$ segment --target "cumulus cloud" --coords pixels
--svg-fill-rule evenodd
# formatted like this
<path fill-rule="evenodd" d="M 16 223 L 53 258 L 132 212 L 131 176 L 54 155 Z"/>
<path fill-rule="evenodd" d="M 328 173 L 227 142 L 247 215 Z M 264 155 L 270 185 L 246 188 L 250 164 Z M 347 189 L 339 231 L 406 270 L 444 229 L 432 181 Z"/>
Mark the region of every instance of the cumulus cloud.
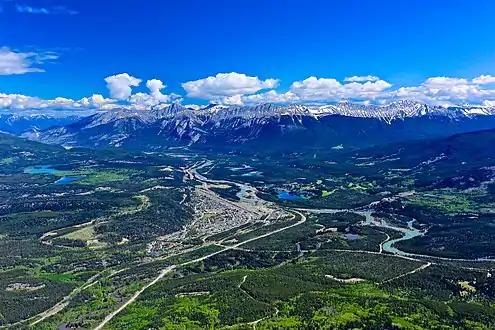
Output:
<path fill-rule="evenodd" d="M 147 81 L 146 85 L 150 92 L 150 96 L 160 103 L 161 102 L 169 102 L 171 98 L 171 96 L 170 95 L 166 95 L 161 92 L 162 89 L 166 88 L 166 86 L 160 80 L 156 79 L 152 79 Z"/>
<path fill-rule="evenodd" d="M 55 103 L 55 100 L 44 100 L 19 94 L 5 94 L 1 93 L 0 96 L 0 108 L 5 109 L 5 108 L 14 109 L 18 110 L 28 108 L 34 108 L 47 107 L 43 104 Z M 60 103 L 63 103 L 64 99 L 59 98 Z"/>
<path fill-rule="evenodd" d="M 216 103 L 226 105 L 244 105 L 266 103 L 284 104 L 298 102 L 299 98 L 293 93 L 289 91 L 289 92 L 282 93 L 280 94 L 274 90 L 270 90 L 270 91 L 263 93 L 248 95 L 236 95 L 222 98 L 214 100 L 213 103 Z"/>
<path fill-rule="evenodd" d="M 495 77 L 494 77 L 490 75 L 482 75 L 473 79 L 472 78 L 472 83 L 475 84 L 480 85 L 487 84 L 491 84 L 495 83 Z"/>
<path fill-rule="evenodd" d="M 384 80 L 349 81 L 345 82 L 333 78 L 309 77 L 303 80 L 295 81 L 285 90 L 278 90 L 278 79 L 261 80 L 257 77 L 251 77 L 244 74 L 230 73 L 188 82 L 183 84 L 188 96 L 208 100 L 213 103 L 228 105 L 238 105 L 268 103 L 285 104 L 294 103 L 312 105 L 349 101 L 364 104 L 384 104 L 403 99 L 412 100 L 432 105 L 446 106 L 463 103 L 470 103 L 488 106 L 495 106 L 495 88 L 489 85 L 495 83 L 495 77 L 484 75 L 473 78 L 443 77 L 430 77 L 420 84 L 392 88 L 392 84 Z M 0 110 L 18 112 L 39 110 L 44 112 L 53 111 L 76 111 L 80 113 L 86 111 L 99 111 L 116 109 L 143 110 L 152 108 L 160 109 L 173 102 L 182 102 L 181 96 L 173 93 L 164 95 L 165 84 L 161 80 L 155 79 L 147 80 L 146 87 L 149 92 L 140 91 L 133 94 L 132 88 L 139 86 L 142 80 L 124 73 L 105 78 L 110 94 L 110 98 L 97 94 L 77 100 L 60 97 L 49 100 L 17 94 L 0 94 Z M 51 60 L 52 54 L 24 53 L 29 60 L 37 63 Z M 18 64 L 15 72 L 31 69 Z M 199 106 L 187 105 L 192 109 L 199 109 Z M 0 66 L 5 74 L 7 66 Z M 14 71 L 10 64 L 10 75 Z"/>
<path fill-rule="evenodd" d="M 90 97 L 77 100 L 62 97 L 58 97 L 54 99 L 44 99 L 18 94 L 6 94 L 0 93 L 0 110 L 5 110 L 5 109 L 21 111 L 24 110 L 42 110 L 46 109 L 51 110 L 89 110 L 108 109 L 117 107 L 118 105 L 114 104 L 116 100 L 104 98 L 102 95 L 96 94 Z"/>
<path fill-rule="evenodd" d="M 277 103 L 281 104 L 294 103 L 313 103 L 338 102 L 343 100 L 364 101 L 368 101 L 378 99 L 385 91 L 393 85 L 383 80 L 371 81 L 367 81 L 363 83 L 353 82 L 344 84 L 333 78 L 326 78 L 308 77 L 307 79 L 293 82 L 288 91 L 280 93 L 275 90 L 271 90 L 267 92 L 247 95 L 239 94 L 211 100 L 214 102 L 229 105 L 256 104 L 257 103 Z"/>
<path fill-rule="evenodd" d="M 432 105 L 448 106 L 463 103 L 469 103 L 491 105 L 495 99 L 495 89 L 486 87 L 490 84 L 495 84 L 495 77 L 488 75 L 482 75 L 472 79 L 453 77 L 431 77 L 418 85 L 393 88 L 391 83 L 380 79 L 376 80 L 371 77 L 360 79 L 353 77 L 346 78 L 347 82 L 341 82 L 333 78 L 320 78 L 312 76 L 300 81 L 293 82 L 288 91 L 281 91 L 272 90 L 262 93 L 241 93 L 220 97 L 216 96 L 210 99 L 213 102 L 229 105 L 253 104 L 266 102 L 284 104 L 290 103 L 313 104 L 333 103 L 344 101 L 358 102 L 364 104 L 385 104 L 399 100 L 412 100 Z"/>
<path fill-rule="evenodd" d="M 276 88 L 279 84 L 279 79 L 271 79 L 261 80 L 255 76 L 250 76 L 233 72 L 231 73 L 220 73 L 215 76 L 211 76 L 203 79 L 183 83 L 182 86 L 187 93 L 187 97 L 211 100 L 226 97 L 231 97 L 239 95 L 243 95 L 252 94 L 264 89 L 271 89 Z"/>
<path fill-rule="evenodd" d="M 216 103 L 224 105 L 242 105 L 246 103 L 245 100 L 246 100 L 244 95 L 238 94 L 240 95 L 235 95 L 214 100 L 213 104 L 214 103 Z"/>
<path fill-rule="evenodd" d="M 128 73 L 123 73 L 111 76 L 104 79 L 110 92 L 110 96 L 115 99 L 124 100 L 130 97 L 132 93 L 132 87 L 138 87 L 142 80 L 129 75 Z"/>
<path fill-rule="evenodd" d="M 297 95 L 290 91 L 283 93 L 278 93 L 274 90 L 272 90 L 267 92 L 258 94 L 244 96 L 242 99 L 243 103 L 249 104 L 268 103 L 278 103 L 282 104 L 289 103 L 294 103 L 300 101 Z"/>
<path fill-rule="evenodd" d="M 97 111 L 117 109 L 140 110 L 146 110 L 152 107 L 162 107 L 167 105 L 172 102 L 181 102 L 181 96 L 173 93 L 166 95 L 160 91 L 166 87 L 160 80 L 154 79 L 148 80 L 146 85 L 149 90 L 149 94 L 141 92 L 132 94 L 132 87 L 137 87 L 142 80 L 125 73 L 104 78 L 112 98 L 105 98 L 102 94 L 97 94 L 77 100 L 60 97 L 53 99 L 45 99 L 17 94 L 4 94 L 0 93 L 0 111 L 21 112 L 40 110 L 48 112 L 68 112 L 72 111 L 80 113 L 91 111 Z"/>
<path fill-rule="evenodd" d="M 105 78 L 111 97 L 115 99 L 127 101 L 141 109 L 148 108 L 160 104 L 174 101 L 180 98 L 181 96 L 173 93 L 168 95 L 161 92 L 166 87 L 161 80 L 153 79 L 147 81 L 146 86 L 149 90 L 149 94 L 147 93 L 139 92 L 132 95 L 132 87 L 138 87 L 142 80 L 125 73 L 115 75 Z"/>
<path fill-rule="evenodd" d="M 373 82 L 369 81 L 362 83 L 354 82 L 346 84 L 342 84 L 334 78 L 324 78 L 310 77 L 302 81 L 296 81 L 291 85 L 290 90 L 299 100 L 306 101 L 324 101 L 335 102 L 344 99 L 356 99 L 365 100 L 378 98 L 383 91 L 391 87 L 391 84 L 383 80 L 378 80 Z"/>
<path fill-rule="evenodd" d="M 380 80 L 380 78 L 375 76 L 368 75 L 366 76 L 355 76 L 347 77 L 343 80 L 346 82 L 357 82 L 376 81 Z"/>
<path fill-rule="evenodd" d="M 89 107 L 100 108 L 106 105 L 107 104 L 109 104 L 117 102 L 117 100 L 105 98 L 100 94 L 95 94 L 88 98 L 87 97 L 83 98 L 77 102 L 80 106 L 85 107 Z"/>
<path fill-rule="evenodd" d="M 354 77 L 346 78 L 347 82 L 341 82 L 333 78 L 320 78 L 312 76 L 300 81 L 293 82 L 288 91 L 279 92 L 274 90 L 262 93 L 240 94 L 212 98 L 210 101 L 228 105 L 237 105 L 269 102 L 284 104 L 290 103 L 313 104 L 332 103 L 344 101 L 358 102 L 364 104 L 374 103 L 379 104 L 385 104 L 399 100 L 412 100 L 432 105 L 448 106 L 463 103 L 468 103 L 490 105 L 495 101 L 495 89 L 486 87 L 490 84 L 495 84 L 495 77 L 488 75 L 482 75 L 472 79 L 453 77 L 430 77 L 419 85 L 407 86 L 392 88 L 392 84 L 381 79 L 375 80 L 368 77 L 361 79 Z M 355 80 L 363 80 L 359 82 Z"/>
<path fill-rule="evenodd" d="M 464 78 L 442 77 L 435 77 L 429 78 L 422 84 L 418 86 L 408 87 L 400 87 L 391 97 L 402 99 L 410 99 L 429 104 L 452 105 L 466 102 L 480 104 L 486 101 L 495 100 L 495 90 L 484 87 L 481 85 L 490 84 L 493 77 L 484 75 L 470 80 Z"/>
<path fill-rule="evenodd" d="M 161 92 L 162 89 L 167 88 L 160 80 L 156 79 L 152 79 L 147 81 L 146 85 L 150 92 L 149 94 L 140 92 L 131 95 L 128 99 L 129 102 L 134 105 L 139 109 L 144 109 L 152 107 L 160 104 L 165 103 L 177 101 L 181 96 L 173 93 L 168 95 Z"/>
<path fill-rule="evenodd" d="M 3 46 L 0 50 L 0 75 L 16 75 L 34 72 L 44 72 L 44 69 L 36 67 L 46 62 L 55 60 L 58 58 L 58 54 L 51 52 L 42 53 L 30 52 L 17 52 Z"/>
<path fill-rule="evenodd" d="M 468 83 L 467 79 L 462 78 L 440 77 L 430 77 L 422 84 L 431 88 L 448 88 L 458 86 L 468 85 Z"/>
<path fill-rule="evenodd" d="M 138 105 L 142 107 L 143 108 L 147 107 L 151 107 L 160 103 L 154 98 L 150 95 L 146 93 L 143 93 L 139 92 L 141 93 L 136 93 L 131 95 L 128 100 L 131 104 Z"/>

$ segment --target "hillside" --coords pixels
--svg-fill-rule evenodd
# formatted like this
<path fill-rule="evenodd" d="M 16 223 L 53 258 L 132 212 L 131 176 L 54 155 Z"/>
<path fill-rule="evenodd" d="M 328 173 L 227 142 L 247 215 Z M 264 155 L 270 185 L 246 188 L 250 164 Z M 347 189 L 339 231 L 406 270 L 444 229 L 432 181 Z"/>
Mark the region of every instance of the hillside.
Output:
<path fill-rule="evenodd" d="M 228 107 L 212 106 L 199 110 L 193 110 L 174 104 L 163 108 L 134 112 L 123 110 L 110 111 L 93 115 L 71 124 L 34 133 L 25 133 L 25 137 L 46 143 L 71 146 L 100 147 L 112 146 L 132 148 L 140 150 L 166 150 L 167 148 L 180 146 L 195 149 L 236 149 L 248 152 L 259 150 L 258 146 L 263 145 L 267 152 L 299 151 L 309 148 L 331 148 L 341 145 L 345 148 L 354 149 L 394 142 L 447 136 L 458 133 L 495 128 L 495 117 L 491 108 L 461 107 L 448 108 L 432 107 L 412 102 L 403 102 L 381 107 L 344 103 L 339 105 L 319 107 L 262 105 L 241 107 L 237 106 Z"/>

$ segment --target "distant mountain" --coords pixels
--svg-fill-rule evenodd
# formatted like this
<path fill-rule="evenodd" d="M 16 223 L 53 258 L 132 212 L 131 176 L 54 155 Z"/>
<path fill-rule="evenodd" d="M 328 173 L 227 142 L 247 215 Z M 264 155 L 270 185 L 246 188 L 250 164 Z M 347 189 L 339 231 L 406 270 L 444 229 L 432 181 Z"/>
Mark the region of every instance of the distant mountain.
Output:
<path fill-rule="evenodd" d="M 346 153 L 339 154 L 340 161 L 345 162 L 352 158 L 352 163 L 358 167 L 360 175 L 368 174 L 373 175 L 379 173 L 391 181 L 401 185 L 405 178 L 413 179 L 415 188 L 435 189 L 441 188 L 474 189 L 474 192 L 485 189 L 490 192 L 486 197 L 485 202 L 492 203 L 495 199 L 495 155 L 493 151 L 495 143 L 495 129 L 462 133 L 440 138 L 398 142 L 358 150 Z M 457 203 L 454 198 L 451 203 Z"/>
<path fill-rule="evenodd" d="M 77 116 L 59 117 L 54 117 L 46 115 L 28 115 L 6 114 L 0 114 L 0 131 L 18 135 L 28 130 L 30 130 L 34 132 L 47 129 L 54 126 L 63 126 L 71 123 L 81 119 L 81 118 Z"/>
<path fill-rule="evenodd" d="M 452 175 L 457 169 L 495 165 L 495 155 L 494 151 L 495 141 L 495 129 L 487 129 L 478 131 L 455 134 L 447 137 L 409 141 L 387 144 L 377 147 L 360 149 L 355 155 L 359 158 L 373 160 L 375 166 L 382 164 L 384 168 L 389 168 L 392 160 L 394 168 L 410 168 L 412 165 L 430 168 L 428 172 L 433 171 L 437 172 L 446 166 L 451 167 L 446 172 Z"/>
<path fill-rule="evenodd" d="M 211 105 L 199 110 L 194 110 L 175 104 L 145 111 L 121 110 L 96 114 L 67 125 L 38 132 L 23 134 L 28 138 L 52 144 L 93 147 L 120 146 L 143 149 L 167 148 L 173 146 L 187 146 L 195 148 L 240 148 L 252 150 L 270 148 L 275 151 L 303 148 L 330 148 L 341 144 L 346 148 L 357 148 L 399 141 L 446 136 L 464 132 L 495 128 L 495 108 L 477 106 L 441 107 L 431 106 L 409 101 L 402 101 L 384 106 L 365 105 L 346 103 L 316 107 L 297 105 L 280 106 L 271 104 L 263 104 L 255 106 L 231 106 Z"/>

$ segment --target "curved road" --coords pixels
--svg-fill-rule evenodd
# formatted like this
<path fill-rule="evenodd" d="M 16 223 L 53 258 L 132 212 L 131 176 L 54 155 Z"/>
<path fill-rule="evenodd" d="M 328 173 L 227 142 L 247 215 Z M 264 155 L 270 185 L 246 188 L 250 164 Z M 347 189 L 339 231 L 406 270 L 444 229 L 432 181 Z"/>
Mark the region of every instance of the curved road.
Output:
<path fill-rule="evenodd" d="M 297 214 L 302 218 L 297 222 L 292 224 L 272 231 L 250 239 L 244 241 L 231 246 L 226 247 L 221 250 L 196 259 L 192 260 L 179 264 L 170 266 L 162 270 L 157 277 L 156 277 L 150 282 L 144 286 L 138 291 L 128 300 L 117 309 L 110 314 L 99 324 L 93 330 L 100 330 L 118 314 L 122 311 L 129 305 L 135 301 L 145 290 L 155 284 L 160 280 L 166 275 L 176 268 L 201 261 L 209 258 L 215 255 L 231 250 L 235 249 L 243 245 L 254 241 L 283 231 L 294 227 L 304 223 L 307 219 L 305 215 L 297 211 L 292 211 Z"/>
<path fill-rule="evenodd" d="M 366 211 L 339 209 L 301 209 L 297 210 L 291 209 L 295 219 L 296 214 L 301 217 L 298 222 L 272 231 L 236 244 L 231 246 L 224 247 L 223 249 L 193 260 L 170 266 L 162 270 L 152 281 L 148 283 L 139 290 L 130 298 L 114 311 L 105 317 L 106 318 L 93 329 L 100 330 L 117 315 L 136 300 L 147 289 L 155 284 L 176 268 L 198 262 L 227 251 L 236 249 L 248 243 L 258 240 L 294 227 L 306 222 L 306 216 L 299 211 L 305 211 L 319 213 L 328 213 L 351 212 L 363 215 L 366 219 L 365 224 L 369 225 L 375 224 L 379 227 L 381 226 L 373 222 L 372 211 Z M 408 259 L 414 259 L 411 257 L 425 257 L 432 258 L 429 256 L 425 256 L 405 253 L 392 247 L 395 242 L 412 238 L 422 234 L 421 232 L 413 228 L 410 223 L 408 229 L 392 226 L 384 223 L 383 227 L 394 229 L 405 233 L 404 237 L 392 240 L 388 239 L 380 244 L 380 252 L 362 251 L 352 251 L 356 252 L 380 254 L 384 251 L 390 252 L 397 256 Z M 244 192 L 250 187 L 249 185 L 225 180 L 215 180 L 209 179 L 197 172 L 196 170 L 209 164 L 207 162 L 199 165 L 193 166 L 184 170 L 185 173 L 190 179 L 195 178 L 200 181 L 205 185 L 208 183 L 218 183 L 233 184 L 237 186 Z M 430 266 L 433 263 L 429 262 L 412 271 L 401 275 L 398 278 L 420 271 Z M 253 200 L 244 200 L 243 196 L 239 196 L 243 202 L 248 202 L 253 203 Z M 393 281 L 395 278 L 386 281 Z M 456 259 L 447 259 L 451 261 Z"/>

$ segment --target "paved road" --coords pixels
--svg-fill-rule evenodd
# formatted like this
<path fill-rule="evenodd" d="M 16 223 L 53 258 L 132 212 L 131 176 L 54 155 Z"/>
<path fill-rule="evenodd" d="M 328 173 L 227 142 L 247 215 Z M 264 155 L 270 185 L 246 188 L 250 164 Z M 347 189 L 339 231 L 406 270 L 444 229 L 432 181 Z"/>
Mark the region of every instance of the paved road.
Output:
<path fill-rule="evenodd" d="M 306 216 L 298 211 L 292 211 L 301 217 L 299 221 L 290 225 L 272 231 L 250 239 L 244 241 L 231 246 L 226 247 L 219 251 L 179 264 L 170 266 L 162 270 L 159 275 L 146 285 L 138 291 L 122 305 L 117 309 L 105 317 L 105 319 L 98 325 L 93 330 L 100 330 L 118 314 L 122 311 L 129 305 L 135 301 L 145 290 L 155 284 L 165 276 L 173 270 L 179 267 L 202 261 L 216 255 L 230 250 L 235 249 L 243 245 L 254 241 L 283 231 L 294 227 L 300 225 L 306 221 Z"/>
<path fill-rule="evenodd" d="M 174 269 L 176 268 L 175 266 L 171 266 L 167 268 L 162 270 L 158 276 L 146 285 L 144 286 L 138 291 L 127 301 L 116 310 L 110 314 L 97 326 L 93 329 L 97 330 L 101 329 L 119 313 L 138 298 L 146 289 L 153 285 Z"/>

